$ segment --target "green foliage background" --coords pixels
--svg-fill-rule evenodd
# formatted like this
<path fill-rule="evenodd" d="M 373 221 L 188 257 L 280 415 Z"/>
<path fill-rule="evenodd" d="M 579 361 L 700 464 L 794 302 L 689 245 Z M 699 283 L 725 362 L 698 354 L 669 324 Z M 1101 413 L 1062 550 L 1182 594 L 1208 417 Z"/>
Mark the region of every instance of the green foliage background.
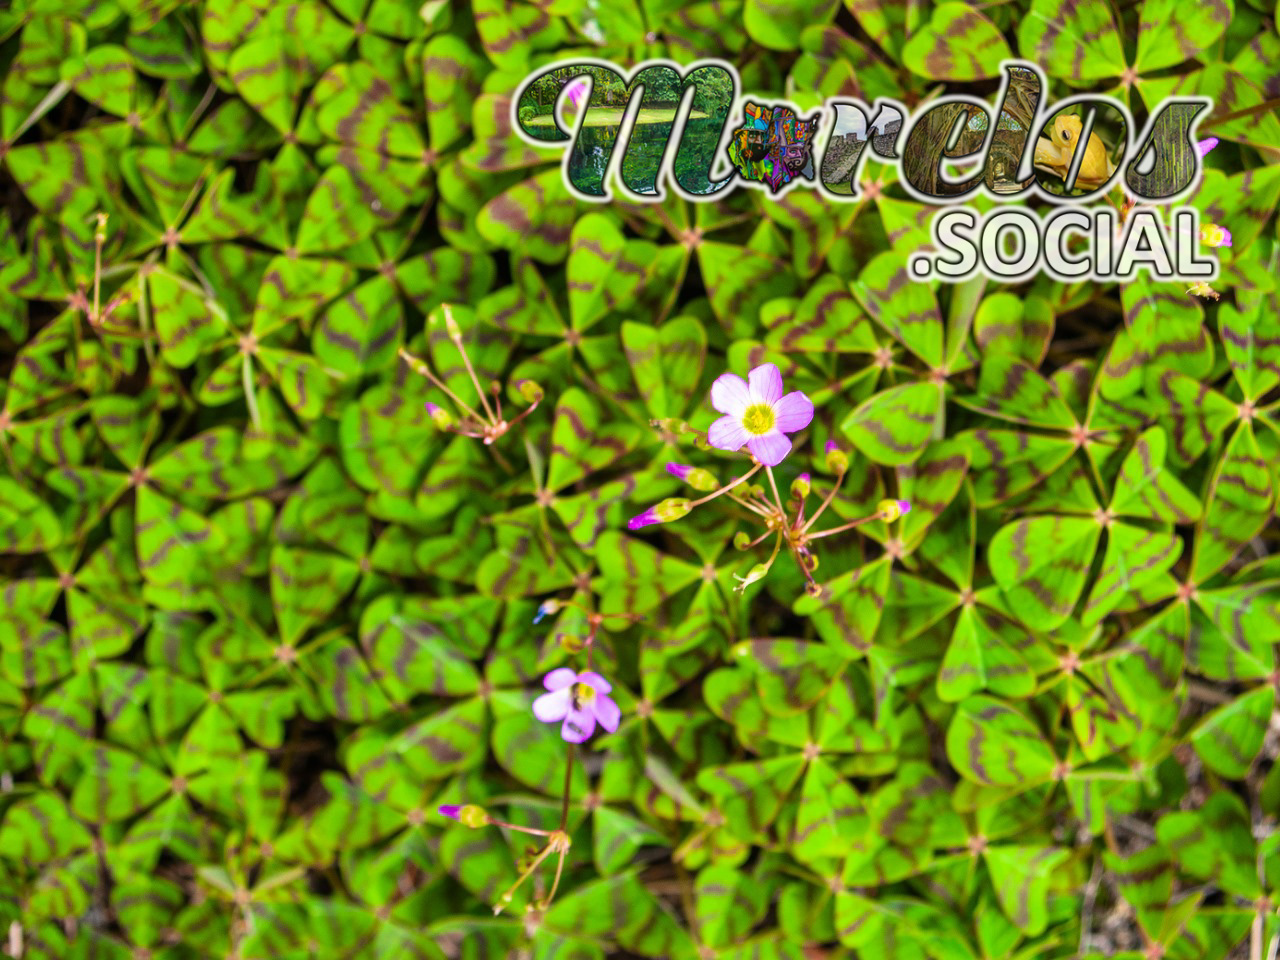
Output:
<path fill-rule="evenodd" d="M 895 958 L 1067 957 L 1091 951 L 1192 958 L 1263 955 L 1278 931 L 1280 776 L 1276 771 L 1280 561 L 1274 551 L 1280 328 L 1276 289 L 1280 58 L 1275 9 L 1260 0 L 964 3 L 508 0 L 15 0 L 0 16 L 0 373 L 0 941 L 26 958 Z M 878 196 L 836 205 L 800 188 L 778 203 L 744 189 L 713 205 L 576 205 L 562 186 L 558 152 L 531 149 L 509 130 L 509 94 L 533 67 L 578 53 L 618 61 L 719 56 L 738 64 L 747 91 L 813 105 L 836 94 L 919 102 L 942 89 L 994 93 L 999 59 L 1018 54 L 1043 64 L 1057 98 L 1081 88 L 1115 94 L 1137 112 L 1178 91 L 1216 98 L 1201 132 L 1222 137 L 1194 204 L 1234 234 L 1214 303 L 1166 283 L 929 287 L 905 281 L 905 256 L 926 241 L 929 214 L 872 163 Z M 628 535 L 626 518 L 679 489 L 661 465 L 688 461 L 728 476 L 741 463 L 649 425 L 655 417 L 709 424 L 709 381 L 769 359 L 816 401 L 816 420 L 780 473 L 810 469 L 825 492 L 820 449 L 832 437 L 853 453 L 839 517 L 864 516 L 884 494 L 915 503 L 904 523 L 822 543 L 823 601 L 807 599 L 785 557 L 742 601 L 730 587 L 757 558 L 731 548 L 740 520 L 713 503 L 678 523 Z M 597 738 L 573 780 L 573 846 L 561 894 L 546 914 L 489 912 L 524 849 L 497 829 L 470 831 L 435 814 L 436 804 L 473 800 L 524 824 L 554 825 L 566 751 L 529 710 L 542 671 L 567 661 L 556 636 L 586 631 L 580 610 L 534 628 L 532 612 L 549 595 L 645 620 L 602 635 L 598 652 L 625 715 L 617 735 Z M 450 301 L 483 377 L 541 383 L 544 405 L 492 448 L 436 431 L 423 406 L 444 399 L 396 359 L 403 344 L 474 399 L 438 306 Z M 93 324 L 96 214 L 106 212 L 99 297 L 109 313 Z"/>

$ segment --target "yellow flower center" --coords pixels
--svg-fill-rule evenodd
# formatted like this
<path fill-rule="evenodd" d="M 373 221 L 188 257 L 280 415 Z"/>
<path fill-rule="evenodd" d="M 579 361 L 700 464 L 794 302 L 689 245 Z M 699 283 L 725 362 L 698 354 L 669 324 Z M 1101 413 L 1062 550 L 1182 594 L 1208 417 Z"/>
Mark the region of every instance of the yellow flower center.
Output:
<path fill-rule="evenodd" d="M 772 430 L 776 422 L 776 418 L 773 409 L 767 404 L 754 404 L 745 410 L 742 417 L 742 425 L 750 433 L 758 436 L 767 433 Z"/>
<path fill-rule="evenodd" d="M 589 703 L 595 698 L 596 692 L 594 688 L 584 683 L 575 683 L 572 696 L 574 701 L 579 707 L 584 704 Z"/>

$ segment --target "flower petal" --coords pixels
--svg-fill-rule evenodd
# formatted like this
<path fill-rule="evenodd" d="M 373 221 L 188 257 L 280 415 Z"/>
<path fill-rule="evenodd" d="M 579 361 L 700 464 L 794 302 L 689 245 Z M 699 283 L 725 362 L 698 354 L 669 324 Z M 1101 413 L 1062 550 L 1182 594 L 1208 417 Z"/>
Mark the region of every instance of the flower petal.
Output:
<path fill-rule="evenodd" d="M 737 451 L 747 442 L 751 435 L 743 426 L 739 417 L 731 415 L 725 415 L 712 423 L 708 431 L 708 442 L 711 446 L 722 450 Z"/>
<path fill-rule="evenodd" d="M 792 447 L 791 441 L 781 432 L 775 430 L 762 435 L 751 437 L 747 442 L 748 449 L 765 466 L 774 466 L 782 462 L 790 451 Z"/>
<path fill-rule="evenodd" d="M 568 667 L 562 667 L 550 671 L 544 678 L 544 687 L 550 691 L 556 691 L 568 687 L 576 681 L 577 675 L 573 669 Z"/>
<path fill-rule="evenodd" d="M 1197 142 L 1197 151 L 1202 158 L 1211 150 L 1218 145 L 1219 139 L 1215 137 L 1210 137 Z"/>
<path fill-rule="evenodd" d="M 716 379 L 711 386 L 710 397 L 713 408 L 724 414 L 734 415 L 739 418 L 751 402 L 751 395 L 747 383 L 740 377 L 731 373 L 725 373 Z"/>
<path fill-rule="evenodd" d="M 809 425 L 814 415 L 814 407 L 812 401 L 802 391 L 793 391 L 780 399 L 774 404 L 775 425 L 778 430 L 785 433 L 795 432 Z"/>
<path fill-rule="evenodd" d="M 602 695 L 597 697 L 594 706 L 594 710 L 596 718 L 604 729 L 611 733 L 617 730 L 621 715 L 620 709 L 611 698 Z"/>
<path fill-rule="evenodd" d="M 783 381 L 778 367 L 772 363 L 767 363 L 756 367 L 749 374 L 749 390 L 752 403 L 760 403 L 772 405 L 782 398 L 784 390 Z"/>
<path fill-rule="evenodd" d="M 610 683 L 599 674 L 593 671 L 588 671 L 578 675 L 578 681 L 588 685 L 601 694 L 606 694 L 610 692 L 612 688 Z"/>
<path fill-rule="evenodd" d="M 569 713 L 571 702 L 571 691 L 568 687 L 539 696 L 533 703 L 533 710 L 535 717 L 542 722 L 551 723 L 561 720 Z"/>
<path fill-rule="evenodd" d="M 594 732 L 596 725 L 596 718 L 594 712 L 588 709 L 570 711 L 566 717 L 562 726 L 561 735 L 566 742 L 578 744 L 586 741 Z"/>

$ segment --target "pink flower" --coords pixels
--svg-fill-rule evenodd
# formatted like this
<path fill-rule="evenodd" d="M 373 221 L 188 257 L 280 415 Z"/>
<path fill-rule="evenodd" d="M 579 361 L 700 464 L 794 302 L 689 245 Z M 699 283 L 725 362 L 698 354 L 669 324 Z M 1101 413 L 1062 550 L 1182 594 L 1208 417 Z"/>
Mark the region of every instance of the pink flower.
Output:
<path fill-rule="evenodd" d="M 1196 146 L 1200 157 L 1204 157 L 1209 152 L 1218 145 L 1219 139 L 1215 137 L 1210 137 L 1206 139 L 1198 141 Z"/>
<path fill-rule="evenodd" d="M 578 79 L 570 84 L 567 89 L 568 96 L 573 106 L 574 110 L 581 110 L 586 100 L 588 83 L 585 79 Z"/>
<path fill-rule="evenodd" d="M 562 667 L 551 671 L 544 677 L 544 685 L 549 692 L 537 698 L 533 705 L 533 713 L 541 722 L 552 723 L 563 721 L 560 735 L 567 743 L 583 743 L 594 733 L 597 722 L 610 733 L 616 731 L 620 720 L 620 711 L 615 702 L 607 695 L 611 690 L 611 684 L 598 674 L 590 671 L 578 674 L 572 668 Z"/>
<path fill-rule="evenodd" d="M 713 423 L 708 432 L 708 441 L 711 446 L 724 450 L 737 451 L 745 444 L 753 456 L 767 467 L 782 463 L 793 445 L 786 435 L 803 429 L 813 420 L 814 406 L 804 392 L 794 391 L 784 396 L 781 374 L 775 364 L 767 363 L 750 370 L 747 382 L 733 373 L 726 373 L 717 378 L 712 385 L 710 395 L 712 407 L 724 415 Z"/>

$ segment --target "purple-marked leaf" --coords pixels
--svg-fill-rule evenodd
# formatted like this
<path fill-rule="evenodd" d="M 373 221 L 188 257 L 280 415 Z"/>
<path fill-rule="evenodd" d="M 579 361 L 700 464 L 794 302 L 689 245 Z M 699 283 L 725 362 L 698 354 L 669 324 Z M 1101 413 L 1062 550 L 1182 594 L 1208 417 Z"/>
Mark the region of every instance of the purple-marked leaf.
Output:
<path fill-rule="evenodd" d="M 612 422 L 607 428 L 597 403 L 583 389 L 571 388 L 562 394 L 556 403 L 546 486 L 557 491 L 615 462 L 637 447 L 644 437 L 640 429 L 630 424 Z"/>
<path fill-rule="evenodd" d="M 1276 650 L 1276 637 L 1280 628 L 1280 594 L 1273 581 L 1212 590 L 1198 590 L 1195 595 L 1197 610 L 1186 636 L 1186 655 L 1188 667 L 1203 675 L 1224 682 L 1264 679 L 1280 666 L 1280 651 Z"/>
<path fill-rule="evenodd" d="M 520 251 L 538 262 L 550 264 L 563 260 L 569 251 L 576 204 L 565 188 L 561 169 L 555 168 L 541 173 L 506 190 L 485 205 L 476 218 L 475 225 L 481 236 L 490 243 L 507 250 Z"/>
<path fill-rule="evenodd" d="M 1076 674 L 1067 677 L 1065 703 L 1077 742 L 1084 757 L 1092 763 L 1110 756 L 1121 755 L 1123 751 L 1139 734 L 1137 718 L 1127 705 L 1126 690 L 1117 690 L 1098 664 L 1085 663 Z"/>
<path fill-rule="evenodd" d="M 480 592 L 492 596 L 519 597 L 559 590 L 572 585 L 586 565 L 581 555 L 563 535 L 552 534 L 553 551 L 549 549 L 537 509 L 533 505 L 496 518 L 497 548 L 485 557 L 475 574 L 475 586 Z"/>
<path fill-rule="evenodd" d="M 128 650 L 136 636 L 146 626 L 146 608 L 115 597 L 108 599 L 91 596 L 79 590 L 70 590 L 65 594 L 72 646 L 72 654 L 77 665 L 85 669 L 97 662 L 119 656 Z"/>
<path fill-rule="evenodd" d="M 1121 669 L 1130 688 L 1134 692 L 1136 708 L 1141 713 L 1144 707 L 1167 699 L 1174 694 L 1182 676 L 1189 621 L 1188 607 L 1184 604 L 1172 604 L 1127 634 L 1119 648 L 1119 655 L 1112 661 Z"/>
<path fill-rule="evenodd" d="M 29 203 L 42 213 L 57 218 L 82 210 L 86 221 L 108 191 L 106 185 L 106 159 L 99 148 L 70 139 L 15 146 L 7 152 L 5 163 Z"/>
<path fill-rule="evenodd" d="M 316 125 L 328 139 L 387 156 L 420 160 L 426 149 L 418 130 L 418 124 L 411 112 L 396 101 L 394 91 L 370 63 L 358 62 L 332 66 L 318 81 L 310 97 L 316 108 Z"/>
<path fill-rule="evenodd" d="M 555 300 L 535 263 L 527 257 L 513 257 L 511 267 L 514 282 L 485 297 L 477 306 L 477 315 L 482 321 L 505 331 L 559 337 L 565 336 L 566 328 Z M 492 279 L 485 288 L 492 286 Z"/>
<path fill-rule="evenodd" d="M 753 673 L 761 703 L 769 713 L 784 716 L 806 711 L 823 697 L 830 686 L 843 670 L 847 659 L 823 646 L 795 640 L 753 639 L 736 644 L 730 652 L 736 663 Z"/>
<path fill-rule="evenodd" d="M 702 577 L 703 569 L 693 564 L 660 552 L 642 540 L 626 536 L 616 530 L 604 532 L 597 543 L 596 555 L 603 581 L 601 608 L 606 611 L 618 612 L 650 609 Z"/>
<path fill-rule="evenodd" d="M 752 837 L 767 829 L 777 817 L 787 796 L 800 778 L 805 762 L 802 757 L 795 755 L 708 768 L 697 774 L 697 785 L 712 796 L 717 810 L 724 816 L 728 829 L 745 839 Z"/>
<path fill-rule="evenodd" d="M 876 199 L 876 208 L 880 214 L 881 220 L 898 266 L 903 267 L 909 255 L 932 245 L 930 223 L 938 208 L 929 205 L 885 196 L 882 192 Z"/>
<path fill-rule="evenodd" d="M 109 43 L 93 47 L 82 56 L 63 61 L 61 69 L 63 81 L 69 83 L 78 95 L 108 113 L 123 117 L 132 109 L 135 95 L 136 81 L 132 59 L 124 48 Z"/>
<path fill-rule="evenodd" d="M 1023 56 L 1036 62 L 1051 76 L 1063 78 L 1077 84 L 1087 84 L 1092 81 L 1121 74 L 1126 65 L 1121 39 L 1108 6 L 1068 0 L 1033 0 L 1029 12 L 1021 21 L 1018 32 L 1019 48 Z"/>
<path fill-rule="evenodd" d="M 1173 370 L 1153 368 L 1147 370 L 1145 392 L 1163 405 L 1162 417 L 1168 424 L 1172 444 L 1167 454 L 1176 466 L 1184 467 L 1198 459 L 1237 416 L 1237 405 L 1204 383 Z"/>
<path fill-rule="evenodd" d="M 794 612 L 808 617 L 825 641 L 853 657 L 865 654 L 870 648 L 877 631 L 889 589 L 891 565 L 885 557 L 872 562 L 825 584 L 823 596 L 815 599 L 807 594 L 797 599 L 793 605 Z"/>
<path fill-rule="evenodd" d="M 1137 54 L 1134 67 L 1144 73 L 1150 73 L 1178 64 L 1195 56 L 1218 39 L 1231 21 L 1233 13 L 1233 0 L 1211 0 L 1191 6 L 1184 6 L 1173 0 L 1143 0 L 1138 31 Z"/>
<path fill-rule="evenodd" d="M 517 135 L 511 124 L 512 97 L 504 93 L 485 92 L 472 100 L 468 109 L 460 112 L 460 116 L 470 116 L 475 140 L 459 153 L 459 162 L 470 170 L 493 174 L 527 169 L 557 158 L 558 151 L 553 148 L 531 146 Z"/>
<path fill-rule="evenodd" d="M 373 677 L 359 650 L 345 639 L 336 638 L 316 647 L 309 647 L 299 660 L 299 670 L 311 680 L 317 700 L 324 711 L 340 720 L 353 723 L 369 723 L 392 711 L 393 707 Z M 321 574 L 312 578 L 315 596 L 298 597 L 299 589 L 286 587 L 285 605 L 295 600 L 314 600 L 319 607 L 323 587 L 319 585 L 321 578 L 339 580 L 349 575 L 353 581 L 355 573 L 338 565 L 336 573 L 328 577 Z M 279 612 L 283 640 L 285 624 L 296 629 L 304 617 L 319 614 L 317 609 L 302 609 L 285 606 Z M 276 594 L 275 584 L 280 581 L 278 555 L 290 552 L 278 547 L 273 552 L 273 600 Z M 342 589 L 325 595 L 323 605 L 329 607 L 328 598 L 334 597 L 334 607 L 348 590 Z M 316 560 L 322 561 L 329 558 L 316 556 Z M 300 572 L 307 571 L 304 563 Z"/>
<path fill-rule="evenodd" d="M 724 865 L 708 865 L 701 869 L 693 886 L 694 910 L 700 942 L 714 949 L 722 949 L 742 942 L 763 917 L 772 893 L 771 887 L 749 873 Z"/>
<path fill-rule="evenodd" d="M 635 499 L 636 483 L 634 477 L 629 476 L 576 495 L 555 497 L 551 506 L 574 542 L 585 550 L 594 548 L 599 537 L 607 531 L 619 529 L 627 518 L 623 504 Z"/>
<path fill-rule="evenodd" d="M 978 784 L 1028 789 L 1051 778 L 1057 762 L 1052 749 L 1032 720 L 1016 708 L 985 696 L 976 696 L 960 703 L 948 729 L 946 743 L 947 755 L 953 765 L 962 775 Z"/>
<path fill-rule="evenodd" d="M 697 960 L 698 951 L 690 935 L 656 896 L 645 887 L 633 871 L 618 876 L 592 881 L 557 899 L 544 914 L 543 923 L 548 931 L 599 940 L 607 939 L 618 944 L 632 954 L 657 960 Z"/>
<path fill-rule="evenodd" d="M 1052 630 L 1067 620 L 1083 592 L 1102 527 L 1092 518 L 1057 516 L 1033 516 L 1005 525 L 993 537 L 988 547 L 988 560 L 993 575 L 1015 613 L 1022 622 L 1038 630 Z"/>
<path fill-rule="evenodd" d="M 172 609 L 184 602 L 192 603 L 198 610 L 207 594 L 209 572 L 200 556 L 204 554 L 214 556 L 225 544 L 225 536 L 200 515 L 163 496 L 147 485 L 137 490 L 135 531 L 139 569 L 147 583 L 147 597 L 150 602 Z"/>
<path fill-rule="evenodd" d="M 516 0 L 477 0 L 473 7 L 473 14 L 478 34 L 488 59 L 500 70 L 516 73 L 524 73 L 530 54 L 537 50 L 551 49 L 559 45 L 564 37 L 564 26 L 561 20 L 553 17 L 537 5 Z"/>
<path fill-rule="evenodd" d="M 955 609 L 959 602 L 955 591 L 899 570 L 891 570 L 889 591 L 880 626 L 886 636 L 899 643 L 905 643 L 915 638 L 940 621 Z"/>
<path fill-rule="evenodd" d="M 1124 858 L 1110 850 L 1102 852 L 1103 862 L 1109 874 L 1116 879 L 1117 888 L 1126 901 L 1140 908 L 1152 908 L 1168 903 L 1173 891 L 1174 871 L 1169 852 L 1162 844 L 1153 844 Z"/>
<path fill-rule="evenodd" d="M 1233 779 L 1244 779 L 1262 747 L 1275 702 L 1275 689 L 1265 684 L 1217 709 L 1196 726 L 1190 735 L 1191 742 L 1204 764 L 1221 776 Z"/>
<path fill-rule="evenodd" d="M 942 368 L 944 330 L 936 298 L 929 285 L 913 281 L 907 274 L 903 258 L 892 252 L 885 252 L 873 259 L 850 286 L 853 294 L 872 318 L 931 369 Z"/>
<path fill-rule="evenodd" d="M 96 742 L 86 751 L 84 771 L 75 786 L 71 799 L 71 809 L 80 818 L 99 823 L 121 820 L 138 813 L 155 803 L 169 790 L 168 778 L 137 756 L 120 748 Z"/>
<path fill-rule="evenodd" d="M 1134 594 L 1169 570 L 1181 555 L 1182 541 L 1171 528 L 1150 530 L 1126 523 L 1114 523 L 1107 530 L 1107 546 L 1102 564 L 1081 614 L 1081 623 L 1088 628 L 1095 625 Z"/>
<path fill-rule="evenodd" d="M 1197 527 L 1190 574 L 1191 582 L 1202 583 L 1228 563 L 1238 551 L 1264 528 L 1272 516 L 1275 497 L 1274 478 L 1260 449 L 1251 424 L 1246 422 L 1239 426 L 1229 442 L 1214 472 L 1206 497 L 1205 513 Z"/>
<path fill-rule="evenodd" d="M 1187 489 L 1165 465 L 1167 443 L 1163 427 L 1155 426 L 1143 433 L 1137 440 L 1121 466 L 1110 506 L 1113 515 L 1146 519 L 1178 524 L 1193 524 L 1200 516 L 1200 505 L 1197 497 Z"/>
<path fill-rule="evenodd" d="M 1004 697 L 1021 698 L 1030 696 L 1035 690 L 1036 679 L 1034 670 L 1019 650 L 1028 640 L 1026 632 L 1014 623 L 983 607 L 968 605 L 961 609 L 937 678 L 937 691 L 939 698 L 946 702 L 959 702 L 978 691 L 987 690 Z"/>
<path fill-rule="evenodd" d="M 249 461 L 242 454 L 243 439 L 232 427 L 218 427 L 195 436 L 174 448 L 147 468 L 149 476 L 165 489 L 189 494 L 229 499 L 272 489 L 285 477 L 278 464 L 262 461 Z"/>
<path fill-rule="evenodd" d="M 771 350 L 783 353 L 797 352 L 827 354 L 850 352 L 872 352 L 878 347 L 873 330 L 857 304 L 836 275 L 823 274 L 807 289 L 800 301 L 777 300 L 765 305 L 761 311 L 761 320 L 769 330 L 764 343 Z"/>
<path fill-rule="evenodd" d="M 1010 356 L 997 355 L 984 357 L 977 394 L 971 397 L 958 397 L 957 401 L 968 408 L 1000 419 L 1022 424 L 1069 431 L 1076 426 L 1076 419 L 1053 383 L 1019 358 Z"/>
<path fill-rule="evenodd" d="M 7 811 L 0 829 L 0 845 L 5 849 L 7 857 L 25 862 L 28 867 L 34 868 L 68 856 L 92 845 L 92 836 L 86 827 L 73 817 L 65 801 L 57 792 L 39 791 L 17 799 Z"/>
<path fill-rule="evenodd" d="M 550 796 L 560 796 L 564 788 L 568 758 L 559 725 L 540 722 L 530 708 L 517 711 L 496 721 L 491 732 L 491 747 L 494 758 L 509 774 L 528 787 Z M 575 764 L 570 782 L 570 796 L 579 797 L 587 792 L 587 780 L 581 765 Z M 526 702 L 531 705 L 534 697 L 546 691 L 529 692 Z M 608 734 L 598 728 L 597 737 Z"/>
<path fill-rule="evenodd" d="M 272 259 L 263 276 L 255 304 L 252 331 L 260 340 L 289 320 L 307 321 L 324 304 L 332 300 L 352 284 L 356 274 L 350 266 L 340 261 L 306 258 L 291 259 L 285 256 L 279 256 Z"/>
<path fill-rule="evenodd" d="M 480 679 L 468 658 L 450 644 L 444 634 L 429 621 L 416 616 L 418 601 L 388 595 L 379 598 L 366 607 L 360 619 L 360 641 L 376 678 L 387 693 L 400 703 L 408 703 L 416 693 L 426 693 L 436 696 L 466 696 L 476 693 Z"/>
<path fill-rule="evenodd" d="M 391 748 L 420 780 L 434 780 L 483 764 L 486 748 L 484 732 L 486 711 L 483 699 L 470 699 L 448 709 L 432 714 L 403 730 L 392 742 Z"/>
<path fill-rule="evenodd" d="M 733 725 L 739 742 L 754 749 L 765 740 L 799 749 L 809 741 L 809 725 L 804 715 L 778 716 L 765 711 L 758 697 L 756 686 L 750 674 L 745 671 L 729 668 L 721 668 L 710 672 L 702 683 L 702 697 L 707 706 L 715 716 Z"/>
<path fill-rule="evenodd" d="M 395 265 L 395 281 L 421 314 L 432 314 L 443 302 L 473 304 L 493 286 L 496 270 L 493 260 L 487 255 L 472 254 L 442 246 L 408 258 Z M 478 311 L 482 318 L 487 319 L 481 306 Z M 495 326 L 505 329 L 501 323 L 494 322 Z"/>
<path fill-rule="evenodd" d="M 477 97 L 486 65 L 483 57 L 473 50 L 462 37 L 442 33 L 431 38 L 422 51 L 423 96 L 431 146 L 438 152 L 447 149 L 468 132 L 472 104 L 479 108 L 481 100 L 496 99 L 495 95 Z M 501 116 L 495 111 L 492 115 L 495 125 L 504 124 L 510 134 L 509 97 L 506 110 Z"/>
<path fill-rule="evenodd" d="M 642 846 L 667 846 L 668 840 L 651 826 L 630 815 L 608 807 L 599 807 L 592 816 L 593 846 L 593 857 L 598 871 L 605 877 L 616 875 L 626 870 L 635 862 L 637 853 Z"/>
<path fill-rule="evenodd" d="M 368 198 L 351 169 L 344 164 L 334 164 L 326 170 L 308 199 L 297 233 L 297 250 L 303 253 L 315 253 L 337 251 L 369 237 L 379 228 L 389 225 L 398 213 L 398 209 L 387 208 L 380 197 Z"/>
<path fill-rule="evenodd" d="M 628 242 L 614 219 L 604 213 L 587 213 L 574 224 L 571 236 L 566 277 L 572 326 L 576 331 L 585 331 L 617 307 L 618 303 L 629 303 L 644 276 L 644 264 L 650 258 L 627 255 Z"/>
<path fill-rule="evenodd" d="M 1280 320 L 1267 306 L 1265 301 L 1258 301 L 1251 310 L 1242 313 L 1230 304 L 1222 304 L 1218 314 L 1218 325 L 1224 353 L 1231 365 L 1232 371 L 1246 399 L 1251 402 L 1257 401 L 1280 383 Z"/>
<path fill-rule="evenodd" d="M 343 466 L 354 481 L 364 489 L 411 500 L 416 490 L 419 470 L 439 447 L 438 433 L 426 412 L 421 397 L 389 384 L 373 387 L 362 394 L 358 403 L 347 405 L 342 414 L 339 430 Z"/>
<path fill-rule="evenodd" d="M 232 52 L 227 63 L 227 72 L 238 93 L 282 135 L 292 134 L 302 91 L 311 77 L 293 68 L 301 59 L 304 42 L 301 36 L 259 31 Z"/>
<path fill-rule="evenodd" d="M 343 600 L 354 584 L 360 572 L 357 564 L 344 557 L 289 548 L 277 545 L 271 553 L 271 593 L 281 640 L 287 645 L 295 645 L 308 628 L 322 622 Z"/>
<path fill-rule="evenodd" d="M 930 22 L 913 33 L 902 50 L 902 63 L 914 73 L 935 80 L 954 80 L 967 81 L 998 75 L 1000 62 L 1012 56 L 1008 44 L 995 24 L 981 12 L 968 4 L 960 2 L 946 2 L 934 7 Z"/>
<path fill-rule="evenodd" d="M 926 383 L 908 383 L 879 392 L 848 414 L 841 425 L 841 430 L 863 454 L 876 463 L 892 466 L 908 465 L 919 458 L 934 434 L 940 407 L 939 387 Z"/>
<path fill-rule="evenodd" d="M 275 381 L 288 405 L 304 420 L 314 420 L 321 416 L 330 398 L 337 391 L 338 379 L 332 374 L 314 357 L 307 354 L 271 348 L 260 348 L 256 355 L 263 367 Z"/>
<path fill-rule="evenodd" d="M 862 802 L 856 790 L 828 763 L 818 758 L 809 764 L 805 772 L 795 822 L 789 839 L 796 857 L 803 862 L 816 865 L 833 858 L 841 858 L 849 852 L 854 841 L 866 834 L 869 825 Z"/>
<path fill-rule="evenodd" d="M 624 321 L 621 328 L 621 337 L 634 378 L 651 416 L 657 419 L 682 416 L 687 409 L 700 380 L 706 355 L 706 334 L 698 320 L 690 315 L 672 318 L 656 330 L 651 325 Z"/>
<path fill-rule="evenodd" d="M 697 246 L 698 262 L 712 308 L 719 323 L 727 330 L 753 329 L 761 306 L 769 300 L 790 295 L 797 287 L 797 278 L 779 257 L 769 251 L 715 241 L 704 241 Z"/>
<path fill-rule="evenodd" d="M 28 449 L 36 457 L 53 466 L 68 466 L 80 463 L 84 458 L 83 444 L 76 430 L 74 422 L 80 411 L 72 411 L 11 424 L 7 432 L 8 437 L 17 445 Z"/>
<path fill-rule="evenodd" d="M 1250 109 L 1263 106 L 1266 97 L 1262 89 L 1224 62 L 1213 61 L 1200 70 L 1153 79 L 1148 76 L 1139 82 L 1144 101 L 1155 104 L 1165 97 L 1200 95 L 1209 97 L 1212 103 L 1211 111 L 1204 115 L 1203 125 L 1213 124 L 1213 134 L 1223 139 L 1262 148 L 1280 139 L 1280 120 L 1273 111 Z M 1222 119 L 1235 114 L 1235 119 Z"/>
<path fill-rule="evenodd" d="M 1037 367 L 1041 364 L 1048 350 L 1055 328 L 1055 319 L 1052 304 L 1043 297 L 1031 296 L 1024 299 L 1008 292 L 996 292 L 984 298 L 978 308 L 973 321 L 974 338 L 985 355 L 1005 354 L 1022 360 L 1030 366 Z"/>
<path fill-rule="evenodd" d="M 1076 447 L 1072 441 L 1064 438 L 1005 430 L 980 429 L 962 433 L 958 438 L 967 448 L 970 462 L 969 477 L 973 485 L 975 501 L 980 509 L 995 506 L 1035 486 L 1054 473 L 1070 458 Z"/>
<path fill-rule="evenodd" d="M 0 618 L 0 675 L 15 685 L 25 688 L 35 688 L 55 682 L 70 672 L 73 666 L 66 630 L 58 623 L 44 619 L 35 612 L 16 611 Z"/>
<path fill-rule="evenodd" d="M 1065 864 L 1071 855 L 1070 850 L 1046 847 L 1000 845 L 989 847 L 983 855 L 1000 904 L 1007 917 L 1029 936 L 1039 936 L 1049 923 L 1048 895 L 1054 883 L 1054 872 Z"/>
<path fill-rule="evenodd" d="M 921 458 L 914 463 L 897 467 L 898 495 L 912 503 L 910 512 L 902 518 L 900 536 L 904 543 L 910 546 L 924 537 L 928 528 L 954 499 L 965 480 L 969 469 L 969 456 L 963 444 L 953 439 L 929 445 Z"/>
<path fill-rule="evenodd" d="M 386 368 L 395 362 L 396 352 L 403 343 L 403 320 L 396 288 L 385 276 L 375 276 L 332 303 L 316 324 L 312 336 L 312 348 L 321 363 L 348 376 L 356 376 Z"/>
<path fill-rule="evenodd" d="M 487 472 L 493 469 L 491 460 L 485 454 L 484 448 L 472 438 L 458 436 L 453 438 L 443 452 L 434 460 L 421 481 L 412 503 L 419 518 L 437 519 L 453 515 L 461 504 L 477 498 L 487 497 L 492 489 Z"/>

